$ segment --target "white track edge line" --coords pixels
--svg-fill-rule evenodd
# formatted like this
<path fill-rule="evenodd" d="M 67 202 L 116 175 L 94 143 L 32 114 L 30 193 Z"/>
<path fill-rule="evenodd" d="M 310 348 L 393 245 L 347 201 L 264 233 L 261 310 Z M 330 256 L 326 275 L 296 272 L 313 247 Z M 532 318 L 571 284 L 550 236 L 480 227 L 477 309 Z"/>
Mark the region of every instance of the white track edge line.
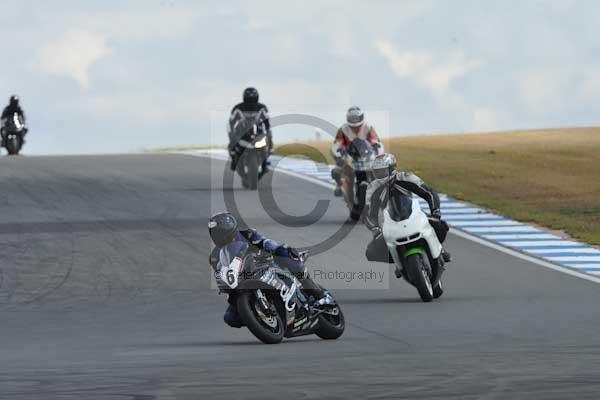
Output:
<path fill-rule="evenodd" d="M 576 271 L 567 267 L 563 267 L 520 252 L 486 240 L 469 234 L 455 228 L 451 228 L 450 232 L 458 236 L 493 249 L 513 256 L 535 264 L 576 277 L 600 284 L 600 278 Z"/>

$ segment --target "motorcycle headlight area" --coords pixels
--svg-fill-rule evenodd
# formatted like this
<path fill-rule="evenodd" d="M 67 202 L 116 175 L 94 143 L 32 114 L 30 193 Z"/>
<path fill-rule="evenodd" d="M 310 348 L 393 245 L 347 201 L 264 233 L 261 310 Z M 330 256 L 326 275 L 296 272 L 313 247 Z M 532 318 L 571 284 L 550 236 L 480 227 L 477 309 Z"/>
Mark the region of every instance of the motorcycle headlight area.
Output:
<path fill-rule="evenodd" d="M 267 145 L 267 141 L 266 137 L 263 137 L 262 139 L 256 142 L 255 147 L 259 148 L 262 147 L 266 147 Z"/>

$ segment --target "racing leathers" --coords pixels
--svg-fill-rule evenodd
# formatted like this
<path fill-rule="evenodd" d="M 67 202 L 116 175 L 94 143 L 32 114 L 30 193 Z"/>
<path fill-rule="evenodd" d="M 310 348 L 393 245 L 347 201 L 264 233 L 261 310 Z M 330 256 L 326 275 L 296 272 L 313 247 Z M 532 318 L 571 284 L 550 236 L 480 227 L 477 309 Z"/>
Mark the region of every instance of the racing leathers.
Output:
<path fill-rule="evenodd" d="M 25 114 L 23 110 L 19 104 L 13 104 L 11 103 L 4 108 L 0 117 L 0 135 L 2 139 L 2 145 L 4 145 L 5 135 L 4 129 L 6 122 L 9 118 L 12 118 L 15 113 L 19 116 L 23 124 L 27 123 L 26 122 Z M 22 134 L 26 134 L 28 130 L 26 125 Z"/>
<path fill-rule="evenodd" d="M 266 131 L 268 150 L 270 155 L 273 150 L 273 145 L 272 134 L 267 106 L 259 102 L 242 102 L 233 107 L 230 115 L 228 127 L 229 142 L 228 149 L 231 159 L 231 169 L 235 170 L 238 161 L 243 149 L 237 145 L 241 137 L 247 132 L 239 132 L 238 124 L 245 119 L 255 119 L 259 124 L 263 124 Z M 265 171 L 269 163 L 265 160 L 263 164 L 263 171 Z"/>
<path fill-rule="evenodd" d="M 9 104 L 4 108 L 2 113 L 0 119 L 4 120 L 5 119 L 13 116 L 14 112 L 15 114 L 16 112 L 23 121 L 24 124 L 25 122 L 25 116 L 24 112 L 20 106 L 21 105 L 17 105 Z"/>
<path fill-rule="evenodd" d="M 243 252 L 248 246 L 252 246 L 256 248 L 272 254 L 277 265 L 290 271 L 300 280 L 304 292 L 316 299 L 322 298 L 324 294 L 322 289 L 310 276 L 299 256 L 299 252 L 295 249 L 284 244 L 282 245 L 277 242 L 262 235 L 253 229 L 246 229 L 238 231 L 233 241 L 222 247 L 215 247 L 211 253 L 209 262 L 216 270 L 219 263 L 223 263 L 222 255 L 225 254 L 227 260 L 234 261 L 237 255 Z M 243 325 L 236 308 L 236 297 L 229 294 L 228 301 L 229 305 L 225 313 L 224 320 L 230 326 L 239 328 Z"/>
<path fill-rule="evenodd" d="M 332 169 L 331 174 L 332 177 L 336 183 L 335 192 L 336 196 L 341 196 L 341 182 L 343 171 L 344 156 L 349 146 L 355 138 L 359 138 L 367 140 L 374 149 L 376 154 L 379 154 L 379 150 L 381 149 L 381 143 L 376 131 L 372 126 L 365 122 L 356 131 L 347 123 L 341 126 L 338 131 L 335 139 L 332 145 L 331 152 L 337 165 Z"/>
<path fill-rule="evenodd" d="M 365 225 L 373 232 L 374 237 L 367 247 L 366 256 L 369 261 L 373 261 L 393 263 L 392 259 L 382 234 L 380 225 L 381 213 L 386 206 L 390 198 L 398 193 L 407 192 L 413 193 L 424 199 L 428 204 L 431 216 L 429 220 L 441 244 L 444 240 L 449 229 L 447 223 L 441 219 L 440 200 L 437 192 L 428 186 L 417 176 L 409 172 L 394 171 L 389 177 L 380 179 L 373 180 L 367 188 L 366 205 L 367 210 L 364 220 Z M 450 254 L 443 249 L 442 255 L 445 261 L 450 261 Z"/>

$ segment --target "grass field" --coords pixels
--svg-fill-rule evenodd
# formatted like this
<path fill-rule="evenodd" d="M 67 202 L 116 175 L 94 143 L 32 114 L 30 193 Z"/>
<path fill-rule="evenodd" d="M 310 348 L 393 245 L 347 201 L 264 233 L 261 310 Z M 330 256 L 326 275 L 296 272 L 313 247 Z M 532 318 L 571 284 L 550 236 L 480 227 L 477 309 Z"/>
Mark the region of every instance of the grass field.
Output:
<path fill-rule="evenodd" d="M 600 128 L 573 128 L 548 130 L 438 136 L 398 137 L 384 140 L 386 151 L 394 153 L 398 157 L 399 168 L 414 172 L 439 191 L 493 210 L 499 213 L 521 221 L 533 223 L 564 232 L 576 238 L 600 246 Z M 325 159 L 331 162 L 329 151 L 331 142 L 306 142 L 279 146 L 276 151 L 281 154 L 305 156 L 314 159 Z"/>

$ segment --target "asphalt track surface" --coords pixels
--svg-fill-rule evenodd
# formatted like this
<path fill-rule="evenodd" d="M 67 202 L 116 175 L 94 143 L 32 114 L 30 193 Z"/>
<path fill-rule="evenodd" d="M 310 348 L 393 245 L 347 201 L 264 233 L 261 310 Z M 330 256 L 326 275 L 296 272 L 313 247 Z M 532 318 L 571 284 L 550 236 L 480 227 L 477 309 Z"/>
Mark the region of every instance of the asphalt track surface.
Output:
<path fill-rule="evenodd" d="M 446 241 L 455 258 L 445 276 L 446 294 L 437 302 L 421 304 L 414 289 L 390 276 L 388 266 L 366 263 L 363 253 L 371 234 L 362 226 L 355 226 L 339 244 L 309 259 L 309 267 L 326 271 L 383 271 L 387 276 L 377 289 L 357 289 L 366 282 L 327 281 L 346 314 L 347 330 L 338 341 L 323 341 L 314 336 L 286 340 L 280 345 L 262 345 L 245 329 L 230 329 L 221 322 L 226 300 L 210 287 L 210 269 L 206 262 L 209 246 L 206 223 L 211 212 L 224 209 L 223 194 L 235 198 L 245 221 L 268 235 L 297 246 L 313 246 L 328 237 L 345 223 L 346 212 L 340 200 L 332 197 L 329 190 L 305 181 L 276 173 L 271 183 L 276 203 L 284 212 L 301 217 L 313 208 L 317 199 L 331 200 L 327 212 L 317 223 L 302 227 L 304 220 L 277 215 L 283 226 L 264 211 L 275 207 L 236 185 L 223 188 L 223 162 L 182 155 L 131 155 L 64 157 L 3 157 L 0 164 L 0 399 L 155 399 L 316 398 L 497 399 L 502 398 L 597 399 L 600 391 L 600 286 L 499 252 L 452 235 Z M 267 183 L 260 192 L 270 192 Z"/>

